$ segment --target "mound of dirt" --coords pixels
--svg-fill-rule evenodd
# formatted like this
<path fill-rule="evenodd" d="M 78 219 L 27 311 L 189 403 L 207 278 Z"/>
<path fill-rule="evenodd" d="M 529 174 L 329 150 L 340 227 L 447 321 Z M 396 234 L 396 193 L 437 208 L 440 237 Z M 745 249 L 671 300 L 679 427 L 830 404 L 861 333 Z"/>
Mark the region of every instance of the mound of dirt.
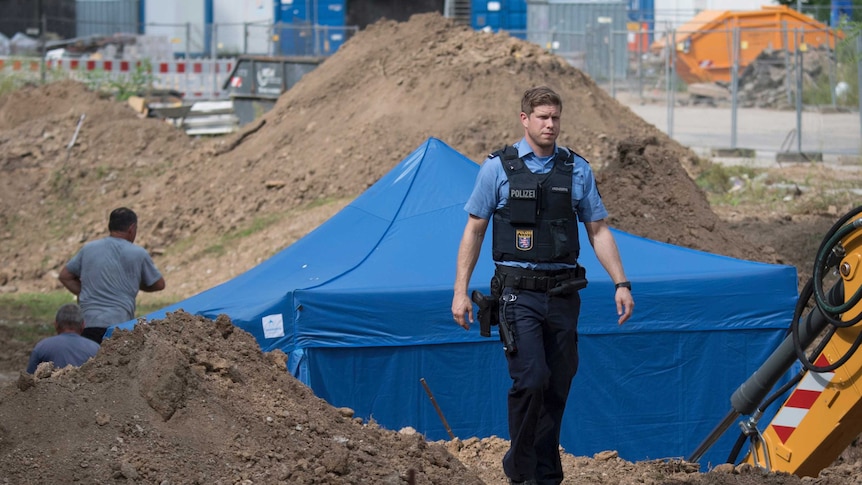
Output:
<path fill-rule="evenodd" d="M 155 119 L 141 119 L 129 108 L 86 91 L 83 86 L 68 82 L 33 88 L 0 99 L 0 159 L 2 202 L 0 260 L 5 268 L 0 283 L 23 290 L 57 288 L 56 273 L 83 242 L 105 235 L 106 212 L 120 204 L 134 208 L 140 215 L 139 243 L 154 252 L 171 288 L 184 297 L 229 279 L 296 240 L 367 188 L 430 137 L 436 137 L 479 163 L 488 153 L 518 139 L 523 133 L 518 120 L 520 97 L 526 87 L 545 83 L 563 95 L 564 117 L 560 143 L 571 147 L 593 163 L 615 227 L 647 238 L 746 259 L 774 260 L 772 253 L 745 241 L 721 222 L 685 170 L 700 163 L 692 153 L 618 103 L 581 72 L 533 44 L 506 35 L 478 32 L 455 24 L 437 14 L 421 14 L 403 23 L 383 20 L 360 32 L 286 93 L 269 113 L 230 138 L 196 141 Z M 244 240 L 242 253 L 217 249 L 226 236 L 269 221 L 290 221 L 297 209 L 321 206 L 318 219 L 295 225 L 282 222 Z M 86 114 L 74 147 L 67 149 L 81 116 Z"/>
<path fill-rule="evenodd" d="M 2 483 L 210 483 L 403 483 L 413 474 L 417 483 L 483 483 L 440 444 L 428 443 L 418 433 L 387 431 L 353 418 L 351 410 L 332 408 L 284 370 L 287 357 L 279 351 L 263 354 L 252 336 L 236 328 L 226 317 L 212 321 L 180 312 L 106 340 L 97 357 L 79 368 L 51 371 L 51 364 L 42 364 L 35 377 L 23 373 L 16 386 L 6 385 L 0 392 L 0 442 Z"/>
<path fill-rule="evenodd" d="M 233 325 L 225 315 L 213 321 L 180 311 L 128 331 L 119 331 L 104 343 L 98 355 L 79 368 L 53 369 L 50 364 L 41 364 L 35 375 L 22 374 L 16 383 L 0 387 L 0 484 L 78 483 L 303 484 L 505 484 L 500 460 L 509 443 L 497 437 L 430 443 L 410 428 L 393 432 L 354 417 L 351 409 L 331 407 L 285 371 L 286 356 L 278 351 L 263 354 L 252 336 Z M 804 483 L 799 477 L 764 473 L 749 467 L 722 467 L 700 474 L 697 465 L 677 460 L 660 460 L 630 463 L 609 450 L 590 457 L 563 456 L 568 483 L 623 484 L 740 484 L 793 485 Z M 851 468 L 845 467 L 829 475 L 814 482 L 821 485 L 845 483 Z"/>
<path fill-rule="evenodd" d="M 199 143 L 169 125 L 154 119 L 142 119 L 126 106 L 87 90 L 84 85 L 69 80 L 38 87 L 28 87 L 0 98 L 0 236 L 1 246 L 0 285 L 12 286 L 21 290 L 58 289 L 55 281 L 58 270 L 85 241 L 105 236 L 107 215 L 114 206 L 140 204 L 140 200 L 158 200 L 164 197 L 164 181 L 158 176 L 166 174 L 177 161 L 195 155 Z M 157 212 L 171 215 L 171 207 L 163 200 Z M 147 211 L 148 223 L 152 225 L 152 215 Z"/>
<path fill-rule="evenodd" d="M 563 128 L 559 143 L 571 147 L 594 163 L 615 227 L 652 239 L 746 259 L 764 254 L 723 226 L 684 168 L 697 163 L 696 156 L 614 100 L 583 73 L 537 46 L 503 34 L 489 34 L 457 26 L 436 14 L 414 15 L 408 23 L 382 22 L 359 34 L 287 93 L 264 119 L 266 124 L 224 158 L 232 160 L 282 160 L 280 168 L 306 181 L 297 197 L 361 192 L 431 135 L 480 163 L 488 153 L 524 135 L 517 117 L 524 88 L 541 84 L 552 86 L 563 97 Z M 315 161 L 293 155 L 297 153 L 313 154 Z M 350 174 L 326 179 L 321 174 Z M 329 156 L 319 151 L 328 146 Z"/>

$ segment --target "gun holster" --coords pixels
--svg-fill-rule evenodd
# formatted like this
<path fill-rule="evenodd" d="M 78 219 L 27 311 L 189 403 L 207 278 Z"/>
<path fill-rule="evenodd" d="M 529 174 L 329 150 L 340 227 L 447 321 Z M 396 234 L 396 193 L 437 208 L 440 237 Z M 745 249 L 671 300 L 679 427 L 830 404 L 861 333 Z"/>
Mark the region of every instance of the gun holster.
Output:
<path fill-rule="evenodd" d="M 478 307 L 477 319 L 479 320 L 480 328 L 480 335 L 484 337 L 491 337 L 491 325 L 497 325 L 499 321 L 499 309 L 500 297 L 502 289 L 499 281 L 496 276 L 491 279 L 491 294 L 486 296 L 476 289 L 471 293 L 471 299 Z"/>
<path fill-rule="evenodd" d="M 478 290 L 473 290 L 471 297 L 472 300 L 478 307 L 477 319 L 479 320 L 480 328 L 480 335 L 484 337 L 490 337 L 491 335 L 490 328 L 492 324 L 496 325 L 496 321 L 492 316 L 497 313 L 496 308 L 498 305 L 498 300 L 496 300 L 491 296 L 487 296 L 483 294 Z"/>

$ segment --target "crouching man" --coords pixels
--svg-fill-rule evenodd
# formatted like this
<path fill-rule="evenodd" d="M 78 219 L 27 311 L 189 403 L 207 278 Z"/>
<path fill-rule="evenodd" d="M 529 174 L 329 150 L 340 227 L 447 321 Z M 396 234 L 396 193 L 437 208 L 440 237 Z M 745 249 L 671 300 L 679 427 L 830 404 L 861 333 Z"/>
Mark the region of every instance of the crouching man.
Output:
<path fill-rule="evenodd" d="M 76 304 L 71 303 L 61 306 L 56 315 L 54 323 L 57 335 L 46 338 L 38 342 L 31 353 L 26 373 L 33 374 L 41 362 L 53 362 L 55 368 L 62 368 L 70 365 L 77 367 L 96 355 L 100 347 L 98 343 L 81 336 L 85 325 L 80 307 Z"/>

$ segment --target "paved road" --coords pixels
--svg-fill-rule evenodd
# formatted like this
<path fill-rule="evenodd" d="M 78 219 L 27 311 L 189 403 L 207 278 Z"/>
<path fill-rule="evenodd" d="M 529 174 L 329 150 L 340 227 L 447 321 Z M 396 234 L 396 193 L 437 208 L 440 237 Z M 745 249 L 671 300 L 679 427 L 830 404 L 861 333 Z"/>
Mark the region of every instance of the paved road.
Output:
<path fill-rule="evenodd" d="M 755 158 L 763 162 L 775 162 L 777 153 L 787 151 L 798 153 L 800 149 L 795 133 L 798 127 L 797 112 L 747 108 L 738 108 L 736 123 L 736 145 L 733 144 L 733 118 L 731 109 L 720 107 L 675 107 L 672 113 L 661 103 L 642 104 L 637 100 L 617 97 L 619 101 L 626 105 L 639 116 L 664 132 L 671 134 L 672 138 L 702 154 L 706 154 L 715 149 L 737 148 L 755 150 Z M 823 113 L 807 111 L 801 115 L 801 151 L 807 153 L 821 153 L 825 162 L 838 161 L 844 164 L 862 164 L 862 132 L 859 113 Z M 671 116 L 673 121 L 672 127 L 667 122 Z"/>

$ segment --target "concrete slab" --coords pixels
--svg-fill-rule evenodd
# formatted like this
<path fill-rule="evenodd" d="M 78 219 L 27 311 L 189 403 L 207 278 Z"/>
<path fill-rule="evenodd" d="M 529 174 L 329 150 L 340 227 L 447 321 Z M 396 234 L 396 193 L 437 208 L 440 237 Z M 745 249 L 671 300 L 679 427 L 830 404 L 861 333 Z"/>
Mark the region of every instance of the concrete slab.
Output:
<path fill-rule="evenodd" d="M 823 154 L 819 152 L 781 152 L 776 154 L 776 161 L 781 162 L 823 162 Z"/>
<path fill-rule="evenodd" d="M 712 156 L 716 157 L 735 158 L 756 158 L 756 150 L 748 148 L 718 148 L 711 150 Z"/>

